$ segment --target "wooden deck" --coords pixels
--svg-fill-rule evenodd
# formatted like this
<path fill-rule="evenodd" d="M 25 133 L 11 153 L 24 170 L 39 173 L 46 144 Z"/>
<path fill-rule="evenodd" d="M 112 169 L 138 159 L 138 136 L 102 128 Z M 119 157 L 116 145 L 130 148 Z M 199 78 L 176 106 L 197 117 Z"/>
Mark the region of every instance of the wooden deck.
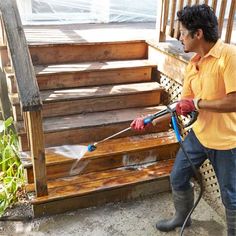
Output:
<path fill-rule="evenodd" d="M 31 26 L 24 26 L 26 37 L 29 44 L 33 44 L 60 43 L 81 43 L 104 42 L 113 42 L 133 40 L 141 40 L 152 39 L 156 38 L 155 22 L 149 23 L 120 23 L 98 24 L 79 24 L 57 25 L 52 25 L 44 26 L 46 25 L 38 26 L 33 25 Z"/>

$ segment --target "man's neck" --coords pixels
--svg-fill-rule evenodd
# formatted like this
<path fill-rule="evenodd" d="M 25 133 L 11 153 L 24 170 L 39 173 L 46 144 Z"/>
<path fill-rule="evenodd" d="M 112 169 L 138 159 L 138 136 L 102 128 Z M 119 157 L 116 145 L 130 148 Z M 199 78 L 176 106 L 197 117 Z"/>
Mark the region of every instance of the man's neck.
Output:
<path fill-rule="evenodd" d="M 196 53 L 200 55 L 201 57 L 201 58 L 205 56 L 207 53 L 208 55 L 208 52 L 212 49 L 215 44 L 215 42 L 207 42 L 205 41 L 201 43 L 196 51 Z"/>

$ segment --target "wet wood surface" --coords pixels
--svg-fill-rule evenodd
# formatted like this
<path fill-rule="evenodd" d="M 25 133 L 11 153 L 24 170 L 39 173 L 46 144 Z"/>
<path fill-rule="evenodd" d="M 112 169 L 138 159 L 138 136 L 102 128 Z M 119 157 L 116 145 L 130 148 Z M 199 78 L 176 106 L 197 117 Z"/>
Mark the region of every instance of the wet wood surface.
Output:
<path fill-rule="evenodd" d="M 32 199 L 32 203 L 35 204 L 58 200 L 62 198 L 71 197 L 80 195 L 84 195 L 96 191 L 104 191 L 108 189 L 117 188 L 128 185 L 134 185 L 138 183 L 143 182 L 150 181 L 162 177 L 166 177 L 170 172 L 173 164 L 173 160 L 169 160 L 167 161 L 163 161 L 163 165 L 159 166 L 158 164 L 147 167 L 140 170 L 134 170 L 136 169 L 128 170 L 122 170 L 114 171 L 114 177 L 113 175 L 113 171 L 110 171 L 110 173 L 104 173 L 103 178 L 99 177 L 98 181 L 96 175 L 99 173 L 94 173 L 94 175 L 86 176 L 91 179 L 87 183 L 86 180 L 80 182 L 78 175 L 76 181 L 76 177 L 72 177 L 74 182 L 73 186 L 69 183 L 71 182 L 70 178 L 62 180 L 62 182 L 58 181 L 54 186 L 52 183 L 52 188 L 49 188 L 49 196 L 39 197 L 35 199 Z"/>
<path fill-rule="evenodd" d="M 63 198 L 59 200 L 41 203 L 32 205 L 34 216 L 37 217 L 60 213 L 67 211 L 84 208 L 88 207 L 101 206 L 107 203 L 113 203 L 123 201 L 132 200 L 137 198 L 141 196 L 146 196 L 150 194 L 155 194 L 168 191 L 170 190 L 169 176 L 163 177 L 153 180 L 146 182 L 141 182 L 134 185 L 130 185 L 123 186 L 119 188 L 112 188 L 108 191 L 99 191 L 89 194 L 85 195 L 75 196 L 72 198 Z"/>
<path fill-rule="evenodd" d="M 100 144 L 94 152 L 87 152 L 83 155 L 74 153 L 74 151 L 65 153 L 66 156 L 63 156 L 63 147 L 58 147 L 56 153 L 46 148 L 46 157 L 47 175 L 48 179 L 52 179 L 79 174 L 83 174 L 96 171 L 101 171 L 114 168 L 129 167 L 151 163 L 157 161 L 174 158 L 179 147 L 176 138 L 172 132 L 168 132 L 164 133 L 143 135 L 132 137 L 121 138 L 108 141 Z M 25 161 L 25 168 L 27 168 L 28 183 L 33 183 L 33 177 L 32 166 L 30 163 L 30 156 Z M 87 150 L 87 146 L 83 145 L 78 146 L 78 150 L 85 147 Z M 71 154 L 71 158 L 67 156 Z M 60 148 L 62 150 L 60 155 Z"/>

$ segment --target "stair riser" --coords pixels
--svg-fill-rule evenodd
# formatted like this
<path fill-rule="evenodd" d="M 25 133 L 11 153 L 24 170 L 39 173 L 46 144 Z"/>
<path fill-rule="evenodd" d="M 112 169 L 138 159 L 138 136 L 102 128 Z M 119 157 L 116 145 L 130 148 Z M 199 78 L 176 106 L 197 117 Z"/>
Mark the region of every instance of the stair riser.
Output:
<path fill-rule="evenodd" d="M 38 217 L 55 214 L 62 213 L 67 211 L 95 206 L 100 206 L 107 203 L 112 202 L 124 201 L 134 199 L 138 197 L 169 191 L 170 187 L 169 177 L 168 176 L 162 177 L 149 182 L 140 183 L 135 185 L 123 186 L 125 187 L 111 189 L 108 191 L 101 191 L 94 194 L 90 194 L 71 198 L 66 198 L 61 200 L 55 201 L 39 204 L 34 204 L 33 207 L 34 217 Z"/>
<path fill-rule="evenodd" d="M 127 122 L 116 124 L 112 124 L 101 126 L 97 126 L 84 128 L 80 128 L 67 130 L 62 130 L 57 132 L 45 133 L 44 136 L 47 147 L 58 146 L 68 144 L 76 144 L 87 143 L 91 142 L 91 140 L 95 141 L 99 141 L 124 129 L 130 126 L 131 121 Z M 158 126 L 151 128 L 141 134 L 148 133 L 163 132 L 169 130 L 169 120 L 164 120 L 158 124 Z M 19 134 L 20 148 L 23 152 L 29 150 L 26 133 Z M 140 134 L 140 132 L 135 132 L 130 130 L 118 136 L 121 137 L 125 137 Z"/>
<path fill-rule="evenodd" d="M 160 103 L 160 91 L 148 91 L 142 93 L 136 94 L 132 94 L 121 96 L 113 96 L 87 99 L 70 101 L 50 103 L 44 103 L 43 108 L 43 117 L 52 117 L 66 115 L 71 115 L 80 113 L 95 112 L 113 110 L 125 108 L 129 108 L 150 106 L 154 106 Z M 13 106 L 14 119 L 18 121 L 22 119 L 20 106 Z"/>
<path fill-rule="evenodd" d="M 62 63 L 85 62 L 92 61 L 117 60 L 147 59 L 147 43 L 139 41 L 141 42 L 129 42 L 113 43 L 82 45 L 84 44 L 78 45 L 62 45 L 44 46 L 30 47 L 30 52 L 33 63 L 35 65 L 57 64 Z"/>
<path fill-rule="evenodd" d="M 141 82 L 150 81 L 153 68 L 147 67 L 143 67 L 145 68 L 140 67 L 140 68 L 125 69 L 109 70 L 105 71 L 85 72 L 78 72 L 74 73 L 62 74 L 47 75 L 43 76 L 41 75 L 37 76 L 38 85 L 40 90 L 52 89 L 57 88 L 70 88 L 88 86 L 95 86 L 111 84 L 117 84 L 137 82 Z M 11 93 L 16 93 L 17 91 L 16 83 L 14 77 L 15 76 L 8 76 L 8 88 Z"/>
<path fill-rule="evenodd" d="M 140 165 L 162 160 L 165 160 L 170 158 L 174 158 L 179 147 L 180 146 L 176 143 L 166 145 L 157 147 L 158 148 L 153 148 L 142 150 L 137 150 L 134 152 L 112 155 L 107 156 L 89 160 L 89 158 L 78 160 L 71 159 L 71 161 L 63 164 L 59 163 L 47 166 L 47 178 L 48 180 L 57 178 L 70 176 L 80 174 L 84 174 L 96 171 L 100 171 L 122 167 L 131 167 L 135 165 Z M 28 167 L 26 171 L 27 171 L 27 177 L 28 183 L 34 183 L 33 171 L 32 167 Z"/>

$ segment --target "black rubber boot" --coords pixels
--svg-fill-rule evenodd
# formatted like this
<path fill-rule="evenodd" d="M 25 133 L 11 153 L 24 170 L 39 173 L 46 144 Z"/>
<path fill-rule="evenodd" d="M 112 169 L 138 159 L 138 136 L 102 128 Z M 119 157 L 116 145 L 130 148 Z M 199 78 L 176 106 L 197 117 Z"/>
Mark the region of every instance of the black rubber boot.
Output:
<path fill-rule="evenodd" d="M 232 210 L 226 209 L 226 214 L 227 230 L 228 236 L 236 236 L 236 210 Z"/>
<path fill-rule="evenodd" d="M 194 203 L 194 193 L 193 188 L 192 186 L 189 190 L 185 191 L 172 191 L 174 206 L 176 211 L 175 214 L 172 219 L 159 221 L 156 225 L 156 228 L 161 231 L 166 232 L 174 230 L 177 227 L 182 227 L 186 217 L 192 208 Z M 191 224 L 191 219 L 189 219 L 186 224 L 186 226 L 190 226 Z"/>

